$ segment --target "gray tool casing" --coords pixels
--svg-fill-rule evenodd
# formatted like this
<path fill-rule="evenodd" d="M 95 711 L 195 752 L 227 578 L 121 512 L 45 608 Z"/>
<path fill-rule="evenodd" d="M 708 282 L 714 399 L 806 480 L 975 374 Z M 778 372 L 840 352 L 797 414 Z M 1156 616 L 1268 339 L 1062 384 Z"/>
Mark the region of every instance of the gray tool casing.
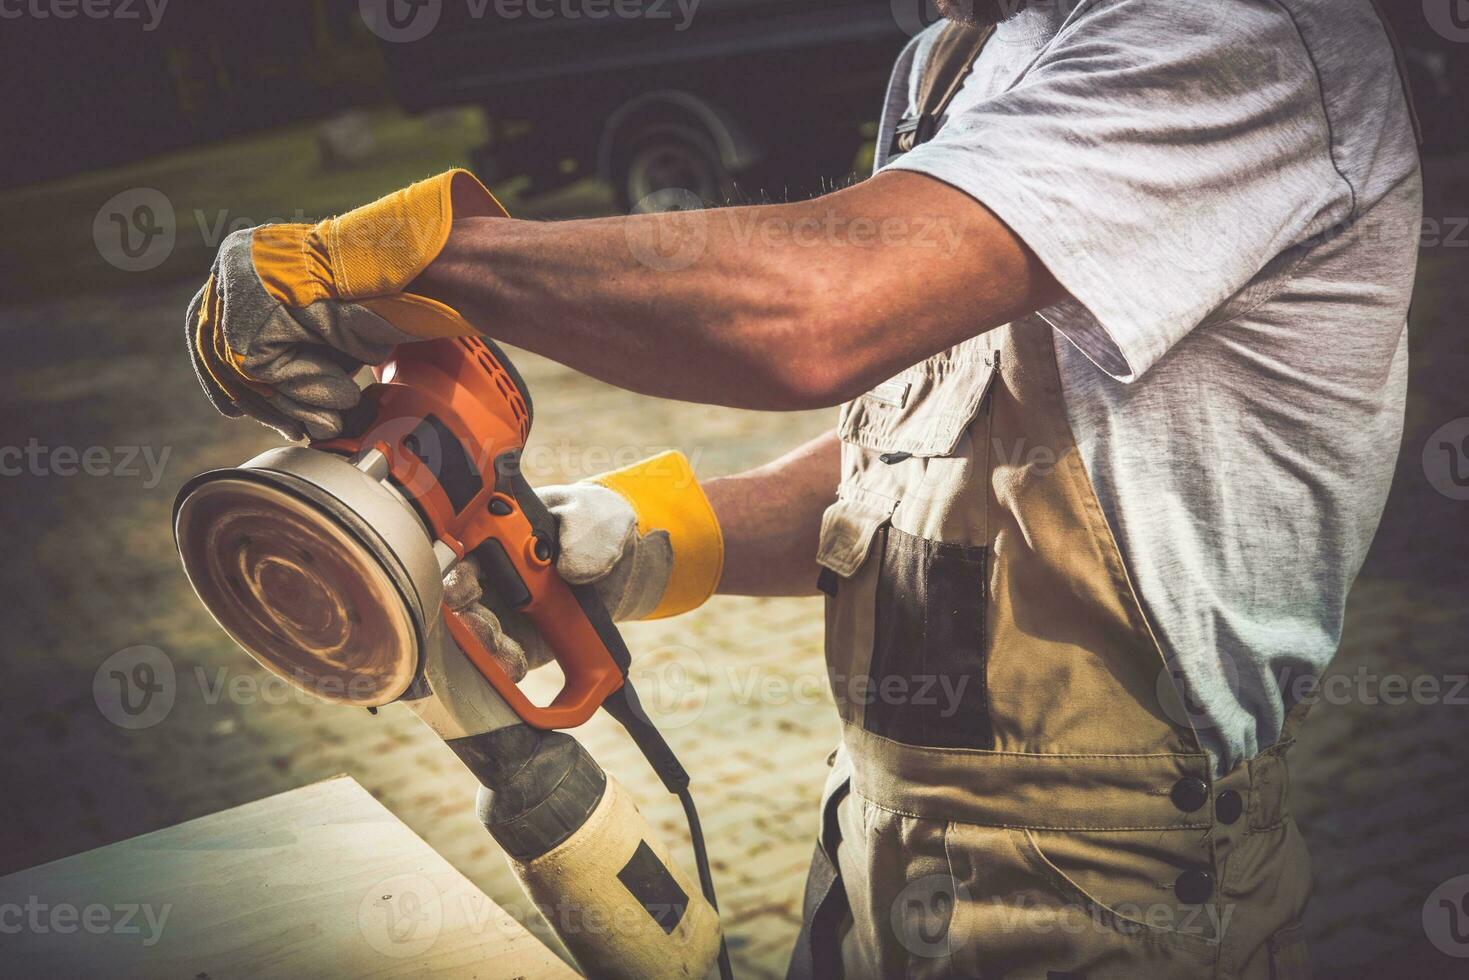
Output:
<path fill-rule="evenodd" d="M 607 776 L 575 738 L 561 732 L 545 732 L 520 724 L 473 736 L 450 740 L 448 744 L 482 784 L 476 803 L 481 822 L 510 857 L 525 862 L 545 854 L 575 834 L 592 814 L 606 790 Z"/>

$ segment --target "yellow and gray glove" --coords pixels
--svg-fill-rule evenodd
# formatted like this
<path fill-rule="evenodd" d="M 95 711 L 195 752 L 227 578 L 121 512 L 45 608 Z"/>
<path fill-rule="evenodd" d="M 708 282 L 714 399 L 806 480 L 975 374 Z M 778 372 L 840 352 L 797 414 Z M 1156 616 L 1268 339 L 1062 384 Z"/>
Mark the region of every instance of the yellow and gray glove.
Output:
<path fill-rule="evenodd" d="M 232 233 L 222 244 L 208 280 L 191 302 L 186 317 L 186 335 L 196 374 L 212 404 L 227 417 L 251 416 L 292 437 L 330 438 L 342 430 L 341 412 L 354 406 L 360 397 L 353 376 L 362 365 L 381 363 L 398 343 L 475 333 L 457 311 L 431 299 L 404 291 L 442 250 L 455 217 L 507 216 L 495 198 L 467 171 L 450 171 L 318 224 L 269 225 Z"/>
<path fill-rule="evenodd" d="M 682 453 L 669 452 L 575 485 L 545 487 L 537 492 L 559 522 L 557 571 L 571 584 L 594 584 L 614 621 L 665 618 L 700 606 L 716 589 L 723 568 L 723 540 L 716 516 Z M 526 617 L 484 594 L 476 565 L 471 558 L 452 566 L 444 578 L 446 607 L 458 613 L 514 681 L 551 660 L 553 654 Z"/>

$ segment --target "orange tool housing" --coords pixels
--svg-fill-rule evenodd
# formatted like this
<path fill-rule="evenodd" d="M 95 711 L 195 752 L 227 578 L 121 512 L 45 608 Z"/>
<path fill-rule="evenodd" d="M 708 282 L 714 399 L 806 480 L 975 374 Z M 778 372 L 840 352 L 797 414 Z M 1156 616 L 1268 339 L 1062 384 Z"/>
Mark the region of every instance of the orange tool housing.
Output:
<path fill-rule="evenodd" d="M 534 705 L 456 614 L 444 608 L 446 627 L 471 661 L 525 723 L 540 729 L 572 728 L 583 723 L 624 683 L 630 657 L 593 586 L 570 586 L 555 569 L 556 523 L 520 472 L 520 459 L 532 422 L 532 404 L 514 367 L 497 347 L 479 338 L 449 338 L 400 346 L 375 372 L 378 382 L 365 388 L 361 402 L 347 420 L 348 435 L 314 444 L 313 448 L 355 455 L 374 448 L 386 457 L 390 478 L 437 538 L 458 557 L 475 556 L 494 599 L 527 615 L 551 648 L 566 678 L 563 687 L 548 706 Z"/>

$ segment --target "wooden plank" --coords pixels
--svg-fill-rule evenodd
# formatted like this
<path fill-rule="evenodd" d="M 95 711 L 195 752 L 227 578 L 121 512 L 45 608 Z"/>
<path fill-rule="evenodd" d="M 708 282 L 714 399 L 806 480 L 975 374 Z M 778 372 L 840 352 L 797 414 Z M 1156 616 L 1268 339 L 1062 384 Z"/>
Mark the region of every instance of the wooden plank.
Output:
<path fill-rule="evenodd" d="M 173 977 L 218 980 L 235 977 L 365 977 L 436 976 L 565 980 L 575 973 L 349 777 L 340 777 L 0 878 L 0 975 L 21 976 Z"/>

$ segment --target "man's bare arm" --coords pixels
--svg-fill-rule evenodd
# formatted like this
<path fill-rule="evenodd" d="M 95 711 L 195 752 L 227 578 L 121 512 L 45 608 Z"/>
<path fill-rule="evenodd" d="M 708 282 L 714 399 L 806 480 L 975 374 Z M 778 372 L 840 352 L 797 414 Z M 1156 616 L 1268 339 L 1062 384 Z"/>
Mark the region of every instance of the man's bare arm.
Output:
<path fill-rule="evenodd" d="M 815 561 L 822 513 L 835 499 L 839 473 L 839 441 L 832 431 L 769 464 L 741 474 L 709 481 L 703 485 L 721 525 L 725 542 L 725 566 L 718 590 L 722 594 L 770 596 L 815 595 L 819 568 Z"/>
<path fill-rule="evenodd" d="M 559 222 L 474 218 L 457 221 L 443 251 L 411 288 L 455 307 L 488 336 L 533 350 L 606 381 L 638 392 L 698 402 L 777 410 L 831 406 L 851 397 L 911 364 L 979 333 L 1049 305 L 1064 294 L 1046 268 L 1003 222 L 969 196 L 924 175 L 892 171 L 829 195 L 802 203 Z"/>

